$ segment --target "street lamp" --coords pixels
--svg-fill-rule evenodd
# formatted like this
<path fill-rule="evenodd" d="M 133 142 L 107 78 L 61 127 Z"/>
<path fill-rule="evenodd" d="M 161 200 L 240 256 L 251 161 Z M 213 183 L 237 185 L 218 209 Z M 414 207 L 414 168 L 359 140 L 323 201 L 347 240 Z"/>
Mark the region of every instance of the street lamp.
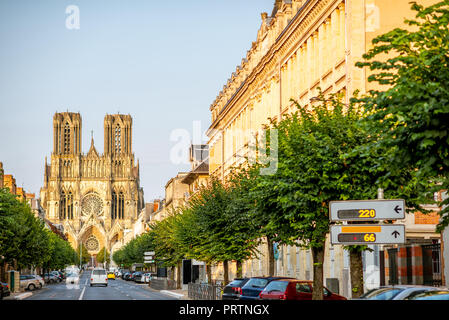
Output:
<path fill-rule="evenodd" d="M 80 241 L 80 271 L 82 268 L 82 241 Z"/>

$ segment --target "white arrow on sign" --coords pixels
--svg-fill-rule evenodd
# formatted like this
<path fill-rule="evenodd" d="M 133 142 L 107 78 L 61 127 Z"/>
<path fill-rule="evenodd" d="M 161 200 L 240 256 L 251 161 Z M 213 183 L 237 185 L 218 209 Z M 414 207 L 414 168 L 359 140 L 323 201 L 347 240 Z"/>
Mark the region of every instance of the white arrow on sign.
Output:
<path fill-rule="evenodd" d="M 330 221 L 368 221 L 391 220 L 399 220 L 405 218 L 405 201 L 401 199 L 397 200 L 365 200 L 343 201 L 331 201 L 329 205 L 330 217 Z"/>
<path fill-rule="evenodd" d="M 366 224 L 362 225 L 332 225 L 330 230 L 331 234 L 331 243 L 334 245 L 358 245 L 381 244 L 401 244 L 405 243 L 405 225 L 390 224 L 388 225 L 379 225 Z"/>
<path fill-rule="evenodd" d="M 151 252 L 144 252 L 144 255 L 147 256 L 151 256 L 155 255 L 155 252 L 153 251 L 149 251 Z"/>

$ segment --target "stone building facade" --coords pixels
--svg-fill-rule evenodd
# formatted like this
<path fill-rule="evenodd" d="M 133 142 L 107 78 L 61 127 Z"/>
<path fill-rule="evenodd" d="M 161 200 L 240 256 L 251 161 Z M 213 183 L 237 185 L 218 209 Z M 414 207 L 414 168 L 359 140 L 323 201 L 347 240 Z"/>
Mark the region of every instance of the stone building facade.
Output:
<path fill-rule="evenodd" d="M 53 118 L 53 150 L 50 164 L 45 159 L 44 174 L 44 184 L 40 191 L 41 203 L 46 212 L 47 219 L 54 223 L 63 225 L 65 234 L 72 245 L 75 249 L 81 244 L 87 248 L 90 254 L 95 256 L 104 246 L 109 252 L 113 252 L 130 240 L 134 223 L 144 206 L 143 190 L 140 186 L 139 167 L 132 152 L 132 119 L 130 115 L 106 115 L 104 119 L 104 154 L 99 154 L 94 145 L 93 136 L 88 154 L 82 154 L 81 138 L 82 132 L 82 119 L 79 113 L 64 112 L 55 114 Z"/>
<path fill-rule="evenodd" d="M 343 93 L 346 104 L 355 89 L 365 93 L 376 85 L 368 82 L 369 70 L 356 68 L 355 64 L 371 46 L 371 40 L 377 36 L 398 27 L 404 27 L 404 18 L 412 18 L 409 1 L 370 0 L 276 0 L 271 14 L 261 13 L 261 25 L 257 33 L 257 38 L 210 106 L 211 124 L 207 132 L 209 149 L 209 173 L 224 180 L 235 165 L 245 162 L 245 157 L 249 155 L 251 143 L 265 123 L 269 125 L 269 118 L 276 120 L 295 109 L 293 99 L 306 108 L 313 109 L 313 97 L 318 96 L 318 87 L 325 93 Z M 281 247 L 275 266 L 277 275 L 293 276 L 302 279 L 312 279 L 313 264 L 310 252 L 293 247 Z M 324 268 L 325 285 L 327 279 L 339 279 L 339 286 L 335 289 L 346 296 L 350 296 L 349 279 L 349 258 L 341 246 L 331 246 L 328 240 Z M 262 244 L 260 257 L 247 261 L 243 266 L 243 276 L 268 275 L 267 246 Z M 218 265 L 214 272 L 214 278 L 219 279 L 223 276 L 222 266 Z M 419 3 L 426 6 L 436 2 L 436 0 L 424 0 Z M 230 277 L 234 276 L 235 264 L 231 269 Z M 428 229 L 433 237 L 432 229 Z"/>

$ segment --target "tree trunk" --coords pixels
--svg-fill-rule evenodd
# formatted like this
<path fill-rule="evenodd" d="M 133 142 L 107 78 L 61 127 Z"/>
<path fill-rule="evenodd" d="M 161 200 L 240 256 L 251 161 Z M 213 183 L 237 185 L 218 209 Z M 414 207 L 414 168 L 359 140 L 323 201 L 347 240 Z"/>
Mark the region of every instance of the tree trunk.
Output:
<path fill-rule="evenodd" d="M 267 236 L 267 240 L 268 256 L 268 261 L 269 265 L 268 276 L 274 276 L 275 270 L 274 271 L 275 266 L 273 245 L 273 241 Z"/>
<path fill-rule="evenodd" d="M 360 297 L 363 293 L 364 289 L 363 276 L 362 252 L 358 250 L 349 250 L 350 254 L 350 266 L 351 282 L 352 294 L 352 298 L 356 298 Z"/>
<path fill-rule="evenodd" d="M 178 261 L 177 270 L 177 289 L 181 289 L 182 288 L 181 281 L 181 275 L 182 261 Z"/>
<path fill-rule="evenodd" d="M 171 280 L 175 280 L 175 270 L 178 271 L 174 268 L 176 268 L 175 266 L 171 266 L 170 279 Z"/>
<path fill-rule="evenodd" d="M 224 262 L 223 260 L 223 264 L 224 276 L 223 274 L 224 280 L 224 285 L 226 286 L 229 282 L 229 267 L 228 262 L 226 259 Z"/>
<path fill-rule="evenodd" d="M 236 277 L 238 278 L 242 278 L 242 261 L 237 261 L 236 264 Z"/>
<path fill-rule="evenodd" d="M 312 250 L 313 264 L 313 283 L 312 300 L 323 300 L 323 266 L 325 249 L 324 244 L 321 248 L 312 247 L 311 252 Z"/>
<path fill-rule="evenodd" d="M 0 278 L 1 282 L 7 282 L 6 279 L 6 274 L 5 270 L 6 264 L 7 263 L 3 262 L 0 265 Z"/>
<path fill-rule="evenodd" d="M 210 263 L 208 263 L 206 264 L 206 268 L 207 278 L 208 284 L 212 284 L 212 267 Z"/>

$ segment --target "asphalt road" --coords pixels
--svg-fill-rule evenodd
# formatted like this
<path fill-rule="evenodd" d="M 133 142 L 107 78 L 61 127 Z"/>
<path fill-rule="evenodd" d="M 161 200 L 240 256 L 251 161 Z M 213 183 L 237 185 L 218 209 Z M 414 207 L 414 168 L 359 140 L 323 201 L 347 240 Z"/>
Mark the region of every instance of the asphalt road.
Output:
<path fill-rule="evenodd" d="M 33 295 L 25 300 L 178 300 L 171 296 L 163 294 L 155 290 L 148 288 L 148 284 L 138 284 L 131 281 L 125 281 L 120 279 L 114 280 L 108 280 L 108 287 L 96 286 L 90 287 L 89 281 L 91 271 L 87 270 L 82 274 L 78 285 L 67 285 L 64 281 L 60 283 L 47 285 L 42 289 L 33 291 Z"/>

